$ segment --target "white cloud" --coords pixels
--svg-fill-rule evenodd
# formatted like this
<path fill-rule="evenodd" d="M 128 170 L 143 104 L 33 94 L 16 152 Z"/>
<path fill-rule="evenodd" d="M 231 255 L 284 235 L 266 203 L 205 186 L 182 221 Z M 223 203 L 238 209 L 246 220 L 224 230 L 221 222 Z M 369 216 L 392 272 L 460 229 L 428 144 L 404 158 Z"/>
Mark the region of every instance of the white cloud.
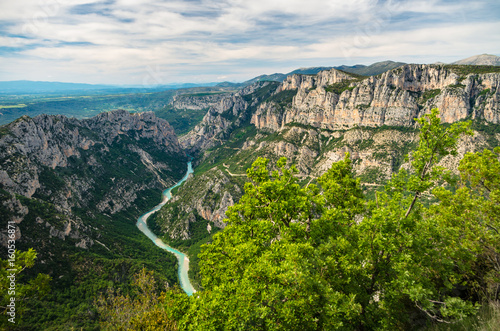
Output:
<path fill-rule="evenodd" d="M 169 82 L 197 79 L 217 80 L 220 76 L 248 78 L 244 75 L 261 74 L 260 70 L 271 70 L 272 66 L 287 68 L 292 64 L 315 65 L 330 65 L 351 64 L 355 61 L 369 62 L 374 59 L 409 59 L 412 54 L 421 59 L 439 58 L 458 54 L 468 56 L 478 53 L 500 53 L 499 27 L 498 18 L 491 22 L 492 13 L 484 1 L 467 2 L 463 1 L 454 2 L 433 0 L 403 1 L 352 0 L 309 0 L 305 6 L 303 0 L 202 0 L 198 1 L 128 0 L 103 1 L 87 0 L 27 0 L 7 2 L 3 0 L 0 6 L 0 27 L 4 32 L 0 38 L 0 47 L 15 48 L 0 53 L 0 79 L 22 78 L 21 73 L 39 74 L 59 79 L 73 77 L 73 81 L 127 83 L 141 83 L 149 68 L 157 68 Z M 477 19 L 486 15 L 490 20 Z"/>
<path fill-rule="evenodd" d="M 378 58 L 382 57 L 395 59 L 403 57 L 409 58 L 413 55 L 422 55 L 441 56 L 477 54 L 490 50 L 499 51 L 500 35 L 488 33 L 492 31 L 500 31 L 500 22 L 493 23 L 450 25 L 440 25 L 407 31 L 395 31 L 373 35 L 365 34 L 343 36 L 308 46 L 309 52 L 307 56 L 313 58 L 322 57 L 329 53 L 333 57 L 357 58 L 364 57 Z M 470 45 L 476 45 L 480 41 L 481 48 L 472 49 Z"/>

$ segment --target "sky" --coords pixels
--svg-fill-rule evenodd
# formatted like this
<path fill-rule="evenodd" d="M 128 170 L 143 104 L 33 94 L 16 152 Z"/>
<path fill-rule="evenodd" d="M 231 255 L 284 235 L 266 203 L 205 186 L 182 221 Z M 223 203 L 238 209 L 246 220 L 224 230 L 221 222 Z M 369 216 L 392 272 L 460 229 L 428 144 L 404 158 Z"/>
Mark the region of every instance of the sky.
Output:
<path fill-rule="evenodd" d="M 106 0 L 0 0 L 0 81 L 25 80 L 109 84 L 157 85 L 177 83 L 201 83 L 225 81 L 241 82 L 262 74 L 285 73 L 301 67 L 366 64 L 387 60 L 417 63 L 451 62 L 482 53 L 500 55 L 500 1 L 448 0 L 381 1 L 371 0 Z"/>

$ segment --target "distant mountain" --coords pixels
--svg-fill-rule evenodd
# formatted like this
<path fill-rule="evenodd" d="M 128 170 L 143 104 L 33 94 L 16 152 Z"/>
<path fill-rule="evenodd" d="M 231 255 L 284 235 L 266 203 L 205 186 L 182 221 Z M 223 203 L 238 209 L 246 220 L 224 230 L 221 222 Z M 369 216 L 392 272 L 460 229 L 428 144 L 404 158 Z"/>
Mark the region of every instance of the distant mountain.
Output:
<path fill-rule="evenodd" d="M 357 71 L 367 67 L 366 65 L 358 64 L 357 64 L 353 66 L 342 65 L 340 66 L 336 66 L 335 69 L 344 71 L 354 73 L 354 71 Z"/>
<path fill-rule="evenodd" d="M 275 74 L 267 75 L 261 75 L 249 80 L 242 83 L 241 85 L 246 86 L 262 81 L 274 81 L 281 82 L 285 79 L 287 75 L 286 74 L 278 73 L 273 73 Z"/>
<path fill-rule="evenodd" d="M 156 90 L 177 89 L 186 89 L 200 87 L 211 87 L 221 84 L 217 82 L 211 82 L 209 83 L 185 83 L 173 84 L 154 86 L 155 91 Z M 152 87 L 147 87 L 150 88 L 154 88 Z"/>
<path fill-rule="evenodd" d="M 333 67 L 318 67 L 300 68 L 286 74 L 276 73 L 269 75 L 260 75 L 241 84 L 241 86 L 248 86 L 254 83 L 262 81 L 271 81 L 282 82 L 289 76 L 295 74 L 314 75 L 322 71 L 329 70 L 333 68 L 347 72 L 365 76 L 371 76 L 380 74 L 405 64 L 401 62 L 387 61 L 383 61 L 372 64 L 368 66 L 359 64 L 351 66 L 344 65 Z M 222 83 L 216 86 L 226 86 L 230 84 L 237 88 L 239 84 L 231 83 Z"/>
<path fill-rule="evenodd" d="M 291 72 L 286 75 L 287 76 L 295 74 L 299 74 L 314 75 L 322 71 L 327 70 L 334 68 L 335 67 L 311 67 L 309 68 L 303 68 L 297 69 Z"/>
<path fill-rule="evenodd" d="M 36 81 L 20 80 L 18 81 L 0 81 L 0 93 L 7 94 L 30 93 L 43 93 L 54 92 L 69 91 L 80 90 L 78 91 L 87 90 L 94 90 L 111 89 L 116 88 L 116 86 L 108 85 L 98 85 L 88 84 L 72 83 L 54 82 Z"/>
<path fill-rule="evenodd" d="M 361 65 L 347 66 L 343 65 L 335 68 L 336 69 L 356 74 L 364 76 L 374 76 L 383 73 L 387 71 L 401 66 L 406 63 L 400 62 L 396 62 L 388 60 L 389 61 L 384 61 L 375 63 L 368 66 Z"/>
<path fill-rule="evenodd" d="M 261 75 L 247 81 L 246 81 L 240 85 L 244 86 L 248 86 L 257 82 L 264 81 L 272 81 L 281 82 L 285 80 L 287 76 L 295 74 L 300 74 L 313 75 L 318 73 L 318 72 L 330 69 L 334 67 L 309 67 L 307 68 L 300 68 L 286 74 L 280 73 L 276 73 L 269 75 Z"/>
<path fill-rule="evenodd" d="M 385 61 L 372 64 L 368 66 L 358 64 L 351 66 L 344 65 L 333 67 L 310 67 L 297 69 L 285 74 L 281 73 L 276 73 L 268 75 L 261 75 L 242 83 L 227 82 L 198 84 L 188 83 L 149 86 L 135 85 L 106 85 L 102 84 L 98 85 L 90 84 L 39 81 L 30 81 L 26 80 L 12 81 L 0 81 L 0 94 L 51 94 L 55 93 L 74 94 L 79 94 L 82 92 L 92 92 L 93 94 L 108 93 L 136 93 L 156 91 L 161 91 L 173 89 L 181 89 L 201 87 L 238 88 L 256 83 L 262 81 L 270 81 L 283 82 L 287 76 L 295 74 L 314 75 L 322 71 L 329 70 L 333 68 L 356 74 L 367 76 L 377 75 L 400 66 L 405 63 L 390 61 Z"/>
<path fill-rule="evenodd" d="M 218 84 L 214 82 L 201 84 L 195 83 L 183 83 L 163 85 L 107 85 L 101 84 L 97 85 L 91 84 L 55 82 L 36 81 L 21 80 L 17 81 L 0 81 L 0 94 L 14 95 L 21 94 L 70 94 L 72 95 L 86 93 L 98 94 L 107 93 L 132 93 L 155 92 L 176 89 L 186 89 L 202 87 L 212 87 Z"/>
<path fill-rule="evenodd" d="M 477 55 L 464 59 L 454 62 L 451 64 L 466 65 L 485 65 L 500 66 L 500 57 L 495 55 L 487 54 L 480 54 L 482 55 Z"/>
<path fill-rule="evenodd" d="M 225 88 L 238 88 L 242 86 L 244 84 L 240 83 L 235 83 L 226 81 L 224 82 L 219 83 L 214 87 Z"/>

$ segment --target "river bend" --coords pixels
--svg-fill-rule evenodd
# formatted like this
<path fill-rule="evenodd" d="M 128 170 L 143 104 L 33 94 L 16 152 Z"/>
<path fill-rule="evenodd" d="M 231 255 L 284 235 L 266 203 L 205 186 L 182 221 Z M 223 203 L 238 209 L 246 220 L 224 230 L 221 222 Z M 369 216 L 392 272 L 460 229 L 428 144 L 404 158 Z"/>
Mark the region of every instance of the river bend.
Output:
<path fill-rule="evenodd" d="M 188 168 L 186 174 L 177 184 L 163 191 L 163 197 L 162 202 L 146 213 L 139 217 L 136 225 L 139 229 L 142 232 L 155 243 L 155 245 L 173 254 L 177 257 L 179 266 L 178 271 L 178 276 L 181 287 L 189 296 L 196 292 L 189 280 L 188 276 L 189 260 L 185 254 L 167 245 L 150 230 L 147 225 L 147 220 L 150 215 L 158 211 L 172 197 L 171 190 L 181 185 L 193 171 L 191 161 L 187 163 Z"/>

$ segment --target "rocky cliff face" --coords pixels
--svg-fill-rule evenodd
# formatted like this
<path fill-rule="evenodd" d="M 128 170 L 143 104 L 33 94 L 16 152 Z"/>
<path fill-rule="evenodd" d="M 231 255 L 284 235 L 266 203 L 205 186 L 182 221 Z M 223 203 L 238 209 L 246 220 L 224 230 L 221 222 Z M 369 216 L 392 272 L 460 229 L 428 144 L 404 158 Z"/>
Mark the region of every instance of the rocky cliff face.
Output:
<path fill-rule="evenodd" d="M 120 110 L 102 114 L 87 120 L 79 120 L 58 116 L 41 115 L 34 118 L 23 117 L 8 125 L 1 127 L 0 148 L 0 188 L 5 199 L 3 207 L 19 225 L 30 211 L 25 205 L 48 205 L 58 216 L 48 221 L 43 214 L 38 215 L 38 221 L 48 229 L 49 235 L 63 239 L 67 237 L 75 239 L 77 247 L 86 247 L 94 241 L 80 234 L 90 231 L 84 221 L 74 213 L 75 209 L 84 210 L 89 216 L 97 213 L 114 214 L 134 207 L 139 197 L 144 197 L 145 193 L 173 184 L 185 171 L 186 157 L 171 127 L 166 121 L 159 119 L 152 113 L 131 114 L 125 111 Z M 19 237 L 22 238 L 22 232 L 18 228 Z M 15 195 L 23 197 L 17 199 Z"/>
<path fill-rule="evenodd" d="M 121 135 L 125 135 L 137 141 L 143 139 L 151 140 L 155 144 L 161 147 L 166 153 L 182 154 L 183 152 L 179 144 L 174 131 L 167 121 L 157 118 L 153 112 L 148 112 L 132 114 L 123 110 L 117 110 L 115 111 L 102 113 L 90 119 L 81 121 L 84 126 L 97 133 L 100 138 L 111 144 Z"/>
<path fill-rule="evenodd" d="M 198 95 L 177 95 L 173 97 L 169 105 L 176 109 L 197 110 L 205 109 L 207 108 L 216 106 L 225 95 L 221 93 L 222 94 Z"/>
<path fill-rule="evenodd" d="M 194 176 L 190 177 L 179 191 L 168 204 L 163 207 L 155 216 L 155 222 L 158 226 L 160 231 L 166 235 L 169 239 L 190 239 L 192 236 L 191 228 L 193 223 L 201 219 L 208 221 L 208 231 L 214 227 L 223 228 L 225 225 L 223 221 L 228 207 L 238 201 L 242 194 L 241 186 L 243 181 L 236 179 L 221 169 L 215 168 L 198 176 Z"/>
<path fill-rule="evenodd" d="M 182 138 L 181 142 L 184 147 L 188 149 L 200 150 L 204 150 L 215 146 L 229 129 L 233 125 L 233 121 L 241 119 L 244 115 L 244 112 L 248 106 L 248 105 L 239 93 L 228 97 L 224 98 L 212 107 L 210 107 L 201 124 L 197 125 L 192 131 Z"/>
<path fill-rule="evenodd" d="M 274 90 L 278 84 L 269 82 L 258 82 L 254 84 L 246 87 L 236 93 L 223 96 L 217 103 L 210 107 L 202 122 L 186 135 L 180 139 L 182 146 L 191 153 L 196 153 L 200 151 L 208 149 L 221 144 L 230 135 L 231 131 L 238 127 L 243 123 L 249 120 L 251 115 L 249 112 L 254 107 L 261 102 L 264 97 L 272 90 Z M 257 91 L 264 91 L 261 95 L 256 95 Z"/>
<path fill-rule="evenodd" d="M 419 117 L 434 107 L 439 107 L 443 122 L 450 123 L 467 118 L 482 119 L 495 124 L 499 123 L 500 110 L 498 101 L 500 97 L 499 83 L 500 73 L 470 74 L 464 76 L 454 72 L 453 67 L 438 65 L 406 65 L 376 76 L 367 78 L 351 77 L 334 69 L 314 76 L 291 76 L 280 86 L 279 90 L 297 89 L 297 93 L 289 107 L 278 115 L 272 103 L 262 104 L 252 118 L 252 122 L 260 129 L 278 130 L 288 123 L 299 123 L 320 128 L 335 130 L 361 126 L 375 127 L 384 125 L 393 126 L 414 126 L 414 118 Z"/>
<path fill-rule="evenodd" d="M 351 81 L 356 80 L 356 76 L 351 74 L 346 73 L 335 69 L 328 70 L 322 71 L 315 75 L 300 75 L 296 74 L 289 76 L 283 81 L 282 86 L 278 90 L 278 92 L 283 90 L 300 89 L 300 90 L 313 89 L 317 87 L 323 87 L 345 81 Z"/>
<path fill-rule="evenodd" d="M 336 130 L 350 128 L 356 126 L 413 126 L 415 117 L 421 116 L 433 107 L 440 108 L 443 121 L 452 122 L 468 117 L 481 118 L 494 123 L 498 122 L 498 82 L 500 74 L 495 73 L 460 75 L 447 66 L 435 65 L 405 65 L 378 76 L 365 78 L 333 69 L 321 72 L 316 75 L 291 75 L 272 93 L 276 95 L 286 91 L 297 91 L 289 104 L 279 106 L 271 100 L 262 100 L 251 114 L 251 122 L 259 129 L 279 130 L 289 123 L 299 123 L 320 128 Z M 238 95 L 221 99 L 221 105 L 228 105 L 224 108 L 212 108 L 202 122 L 182 144 L 186 147 L 193 147 L 203 149 L 208 146 L 207 141 L 216 136 L 230 125 L 230 119 L 227 115 L 224 119 L 219 116 L 232 107 L 231 99 Z"/>

